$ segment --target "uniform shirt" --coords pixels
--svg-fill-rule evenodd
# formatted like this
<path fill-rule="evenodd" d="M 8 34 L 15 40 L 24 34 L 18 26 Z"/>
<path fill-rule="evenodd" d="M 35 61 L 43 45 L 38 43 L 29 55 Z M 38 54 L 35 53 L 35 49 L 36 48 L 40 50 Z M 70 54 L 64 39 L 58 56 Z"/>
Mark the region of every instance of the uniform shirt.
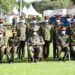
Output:
<path fill-rule="evenodd" d="M 5 44 L 6 42 L 6 27 L 2 25 L 0 28 L 1 31 L 3 31 L 3 37 Z"/>
<path fill-rule="evenodd" d="M 30 29 L 33 31 L 38 31 L 40 27 L 40 26 L 34 23 L 31 23 L 30 25 Z"/>
<path fill-rule="evenodd" d="M 9 37 L 8 41 L 8 45 L 11 46 L 17 46 L 19 43 L 19 38 L 18 37 L 14 38 L 15 37 Z"/>
<path fill-rule="evenodd" d="M 36 25 L 34 25 L 33 30 L 34 31 L 39 31 L 40 26 Z"/>
<path fill-rule="evenodd" d="M 57 39 L 57 43 L 59 46 L 63 46 L 69 43 L 70 40 L 68 35 L 59 35 Z"/>
<path fill-rule="evenodd" d="M 50 41 L 51 39 L 51 33 L 52 25 L 47 24 L 47 26 L 46 24 L 44 28 L 43 26 L 44 30 L 43 32 L 45 32 L 43 34 L 44 40 Z"/>
<path fill-rule="evenodd" d="M 4 38 L 0 39 L 0 46 L 1 48 L 4 44 L 4 40 L 2 39 Z"/>
<path fill-rule="evenodd" d="M 26 25 L 24 25 L 20 27 L 20 41 L 25 41 L 26 39 Z"/>
<path fill-rule="evenodd" d="M 75 46 L 75 35 L 71 35 L 71 44 Z"/>
<path fill-rule="evenodd" d="M 28 43 L 31 45 L 39 45 L 44 44 L 44 40 L 43 39 L 41 36 L 33 36 L 29 38 Z"/>

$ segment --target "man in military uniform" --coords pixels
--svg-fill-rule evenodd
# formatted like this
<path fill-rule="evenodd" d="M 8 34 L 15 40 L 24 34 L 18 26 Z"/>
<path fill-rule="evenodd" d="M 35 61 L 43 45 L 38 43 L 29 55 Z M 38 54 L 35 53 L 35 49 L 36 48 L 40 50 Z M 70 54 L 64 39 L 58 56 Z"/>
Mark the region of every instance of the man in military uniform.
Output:
<path fill-rule="evenodd" d="M 57 58 L 57 54 L 56 43 L 57 37 L 60 32 L 60 30 L 59 30 L 61 26 L 61 23 L 62 25 L 60 18 L 61 20 L 61 15 L 55 15 L 56 20 L 55 21 L 53 25 L 52 32 L 53 45 L 53 58 Z"/>
<path fill-rule="evenodd" d="M 2 62 L 3 53 L 4 53 L 3 49 L 2 49 L 5 44 L 4 41 L 3 36 L 3 32 L 4 31 L 0 30 L 0 62 Z"/>
<path fill-rule="evenodd" d="M 42 26 L 42 35 L 44 39 L 45 43 L 44 47 L 43 48 L 43 52 L 44 58 L 46 58 L 50 55 L 49 54 L 50 49 L 49 51 L 51 41 L 52 39 L 52 33 L 51 33 L 53 25 L 49 24 L 49 20 L 48 22 L 49 18 L 50 17 L 46 16 L 44 17 L 45 21 L 44 19 L 44 24 Z"/>
<path fill-rule="evenodd" d="M 33 31 L 38 31 L 39 33 L 39 28 L 40 28 L 39 24 L 38 24 L 36 16 L 33 16 L 31 21 L 29 25 L 29 37 L 32 36 Z"/>
<path fill-rule="evenodd" d="M 22 15 L 20 18 L 20 25 L 19 23 L 20 27 L 20 35 L 19 33 L 20 42 L 18 50 L 18 58 L 22 60 L 24 60 L 25 56 L 25 43 L 27 39 L 27 34 L 28 36 L 27 31 L 27 27 L 25 23 L 25 19 Z"/>
<path fill-rule="evenodd" d="M 16 29 L 17 21 L 17 17 L 15 17 L 17 16 L 13 17 L 12 22 L 12 29 Z"/>
<path fill-rule="evenodd" d="M 4 43 L 6 43 L 6 27 L 3 25 L 4 19 L 3 17 L 0 17 L 0 30 L 2 30 L 3 34 Z"/>
<path fill-rule="evenodd" d="M 1 63 L 4 52 L 4 47 L 6 46 L 4 46 L 6 43 L 6 29 L 3 25 L 3 23 L 4 19 L 2 14 L 4 13 L 1 14 L 0 12 L 0 61 Z"/>
<path fill-rule="evenodd" d="M 33 32 L 33 35 L 28 39 L 28 43 L 29 49 L 28 48 L 30 56 L 30 57 L 33 62 L 34 62 L 38 59 L 42 59 L 43 55 L 43 48 L 44 42 L 43 38 L 39 35 L 38 34 L 37 32 Z"/>
<path fill-rule="evenodd" d="M 71 47 L 70 45 L 71 52 L 70 50 L 71 54 L 71 56 L 74 60 L 75 58 L 75 28 L 72 28 L 72 32 L 70 36 L 72 37 L 70 39 L 70 43 Z"/>
<path fill-rule="evenodd" d="M 70 53 L 69 42 L 70 40 L 69 35 L 66 34 L 66 27 L 62 27 L 61 30 L 61 35 L 60 33 L 57 37 L 56 44 L 57 42 L 57 47 L 58 53 L 57 51 L 58 55 L 58 58 L 60 61 L 61 57 L 62 56 L 60 56 L 62 51 L 64 51 L 63 61 L 64 60 L 65 60 L 68 54 L 69 59 L 70 61 Z"/>
<path fill-rule="evenodd" d="M 19 44 L 19 37 L 18 39 L 16 30 L 12 30 L 13 36 L 11 37 L 9 37 L 7 45 L 6 52 L 7 61 L 10 63 L 10 62 L 14 62 L 14 55 L 17 51 L 17 48 Z"/>

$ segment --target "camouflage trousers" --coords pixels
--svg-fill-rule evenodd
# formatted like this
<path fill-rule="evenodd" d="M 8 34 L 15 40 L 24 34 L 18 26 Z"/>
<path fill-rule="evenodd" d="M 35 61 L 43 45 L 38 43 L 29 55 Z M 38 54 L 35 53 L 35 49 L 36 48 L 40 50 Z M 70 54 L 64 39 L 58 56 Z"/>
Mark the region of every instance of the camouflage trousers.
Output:
<path fill-rule="evenodd" d="M 34 48 L 33 46 L 29 46 L 29 50 L 28 48 L 30 56 L 33 60 L 37 58 L 41 58 L 42 60 L 43 56 L 43 49 L 40 45 L 38 48 Z"/>
<path fill-rule="evenodd" d="M 3 55 L 5 54 L 5 47 L 7 46 L 2 46 L 4 47 L 0 47 L 0 62 L 2 62 Z"/>
<path fill-rule="evenodd" d="M 10 46 L 6 48 L 6 57 L 8 62 L 14 62 L 14 57 L 17 52 L 17 47 L 14 47 Z"/>
<path fill-rule="evenodd" d="M 62 47 L 58 45 L 57 48 L 57 56 L 60 60 L 61 56 L 61 52 L 64 52 L 63 59 L 63 60 L 66 59 L 67 55 L 69 54 L 70 50 L 69 46 Z"/>

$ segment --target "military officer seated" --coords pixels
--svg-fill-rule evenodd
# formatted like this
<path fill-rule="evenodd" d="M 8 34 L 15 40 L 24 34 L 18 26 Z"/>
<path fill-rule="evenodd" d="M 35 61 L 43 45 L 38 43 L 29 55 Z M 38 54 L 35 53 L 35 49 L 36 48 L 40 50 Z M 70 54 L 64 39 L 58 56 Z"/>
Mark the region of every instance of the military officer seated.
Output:
<path fill-rule="evenodd" d="M 42 37 L 36 32 L 33 32 L 33 35 L 28 39 L 28 43 L 29 49 L 28 47 L 30 58 L 32 59 L 30 60 L 34 62 L 37 61 L 38 59 L 42 59 L 43 54 L 41 53 L 43 53 L 43 49 L 44 41 Z"/>
<path fill-rule="evenodd" d="M 12 32 L 13 36 L 11 37 L 9 37 L 6 50 L 6 54 L 7 60 L 9 63 L 14 61 L 14 55 L 17 51 L 17 50 L 19 43 L 19 37 L 18 39 L 16 30 L 12 30 Z"/>
<path fill-rule="evenodd" d="M 62 27 L 61 30 L 61 34 L 57 36 L 57 42 L 56 40 L 57 46 L 57 52 L 58 56 L 57 54 L 59 60 L 60 58 L 61 60 L 61 56 L 60 56 L 62 51 L 64 51 L 63 61 L 64 60 L 65 60 L 68 54 L 69 59 L 70 61 L 70 51 L 68 50 L 70 50 L 69 46 L 69 42 L 70 38 L 69 40 L 69 35 L 66 34 L 66 27 Z"/>
<path fill-rule="evenodd" d="M 72 30 L 71 39 L 71 43 L 70 41 L 71 45 L 71 56 L 74 60 L 75 58 L 75 28 L 73 28 Z"/>

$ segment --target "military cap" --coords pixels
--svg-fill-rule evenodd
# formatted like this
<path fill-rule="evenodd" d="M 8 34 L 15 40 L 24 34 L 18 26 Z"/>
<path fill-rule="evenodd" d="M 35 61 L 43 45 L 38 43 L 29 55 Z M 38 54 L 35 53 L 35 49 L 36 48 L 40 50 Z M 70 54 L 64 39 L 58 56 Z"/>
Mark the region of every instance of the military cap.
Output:
<path fill-rule="evenodd" d="M 63 31 L 67 29 L 66 27 L 65 27 L 61 27 L 60 31 L 61 30 Z"/>
<path fill-rule="evenodd" d="M 12 33 L 17 33 L 17 31 L 16 30 L 12 30 Z"/>

